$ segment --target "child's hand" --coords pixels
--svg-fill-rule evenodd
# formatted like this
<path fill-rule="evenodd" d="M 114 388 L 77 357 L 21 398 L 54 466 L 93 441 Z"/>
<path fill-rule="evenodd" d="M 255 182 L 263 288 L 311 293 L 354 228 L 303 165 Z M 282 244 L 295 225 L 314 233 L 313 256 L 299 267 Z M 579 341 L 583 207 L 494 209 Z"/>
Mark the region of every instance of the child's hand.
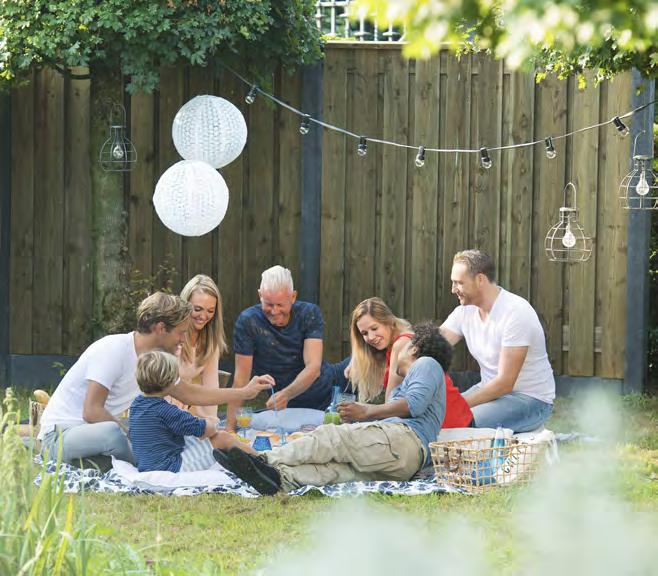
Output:
<path fill-rule="evenodd" d="M 208 417 L 204 417 L 204 418 L 208 424 L 210 424 L 213 428 L 217 428 L 219 423 L 219 418 L 211 416 L 206 416 Z"/>

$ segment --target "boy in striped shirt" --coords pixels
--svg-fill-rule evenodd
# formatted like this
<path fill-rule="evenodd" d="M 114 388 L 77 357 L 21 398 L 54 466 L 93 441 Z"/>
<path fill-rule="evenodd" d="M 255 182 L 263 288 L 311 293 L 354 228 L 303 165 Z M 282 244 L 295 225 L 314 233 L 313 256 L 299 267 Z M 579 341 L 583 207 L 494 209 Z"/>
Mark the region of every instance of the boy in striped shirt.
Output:
<path fill-rule="evenodd" d="M 176 357 L 164 351 L 150 351 L 139 356 L 137 363 L 136 380 L 142 393 L 136 397 L 131 406 L 129 419 L 132 448 L 140 472 L 151 471 L 190 472 L 210 469 L 216 463 L 213 457 L 213 448 L 222 448 L 224 435 L 220 435 L 216 427 L 218 418 L 199 418 L 169 403 L 164 399 L 166 390 L 178 380 L 178 365 Z M 254 379 L 246 386 L 253 388 L 245 397 L 255 397 L 261 389 L 268 388 L 271 384 L 266 376 L 259 379 Z"/>

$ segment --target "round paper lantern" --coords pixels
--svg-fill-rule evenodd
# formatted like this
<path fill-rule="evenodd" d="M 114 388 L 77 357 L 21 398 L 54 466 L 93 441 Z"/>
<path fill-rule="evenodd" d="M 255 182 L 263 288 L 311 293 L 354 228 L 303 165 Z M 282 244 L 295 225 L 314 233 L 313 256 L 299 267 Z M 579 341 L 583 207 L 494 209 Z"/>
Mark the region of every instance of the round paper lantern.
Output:
<path fill-rule="evenodd" d="M 238 157 L 245 145 L 247 136 L 247 127 L 243 116 L 239 109 L 230 102 L 222 98 L 209 95 L 204 95 L 193 98 L 180 108 L 174 119 L 172 127 L 172 136 L 175 147 L 181 156 L 187 160 L 201 160 L 216 168 L 224 167 Z"/>
<path fill-rule="evenodd" d="M 156 186 L 153 201 L 157 214 L 166 227 L 183 236 L 202 236 L 219 225 L 225 216 L 228 205 L 228 188 L 222 176 L 211 166 L 205 162 L 184 160 L 173 165 L 162 175 Z"/>

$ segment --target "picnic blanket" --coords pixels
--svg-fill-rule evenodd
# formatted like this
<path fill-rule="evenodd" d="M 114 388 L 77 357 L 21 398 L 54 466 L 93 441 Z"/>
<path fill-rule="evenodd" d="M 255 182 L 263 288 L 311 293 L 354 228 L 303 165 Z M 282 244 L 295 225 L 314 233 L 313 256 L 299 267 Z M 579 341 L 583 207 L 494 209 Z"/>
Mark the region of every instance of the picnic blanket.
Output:
<path fill-rule="evenodd" d="M 163 472 L 138 472 L 136 468 L 129 463 L 113 459 L 113 468 L 105 474 L 93 469 L 81 469 L 65 464 L 60 465 L 59 474 L 64 478 L 64 490 L 68 493 L 90 492 L 109 493 L 152 494 L 180 496 L 191 496 L 206 493 L 220 493 L 233 494 L 248 498 L 260 497 L 256 491 L 219 465 L 207 471 L 179 473 Z M 432 477 L 404 482 L 381 481 L 373 482 L 351 482 L 321 487 L 305 486 L 288 494 L 298 496 L 315 491 L 330 497 L 352 496 L 370 493 L 412 495 L 451 492 L 460 492 L 455 489 L 438 483 Z M 47 462 L 44 470 L 48 475 L 57 473 L 56 462 Z M 37 485 L 41 483 L 41 474 L 34 480 Z"/>

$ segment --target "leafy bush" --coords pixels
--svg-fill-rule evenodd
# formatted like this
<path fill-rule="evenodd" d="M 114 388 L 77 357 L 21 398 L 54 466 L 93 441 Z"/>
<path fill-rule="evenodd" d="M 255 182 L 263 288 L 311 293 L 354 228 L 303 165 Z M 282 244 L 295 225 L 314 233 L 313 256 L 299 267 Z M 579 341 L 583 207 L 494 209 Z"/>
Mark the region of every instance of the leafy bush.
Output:
<path fill-rule="evenodd" d="M 259 0 L 227 2 L 218 0 L 108 0 L 101 2 L 92 0 L 2 0 L 0 14 L 0 81 L 11 82 L 25 77 L 33 65 L 46 65 L 63 69 L 76 66 L 89 67 L 92 71 L 105 67 L 118 68 L 131 79 L 129 90 L 151 91 L 157 86 L 159 66 L 184 62 L 194 65 L 205 65 L 216 56 L 229 63 L 240 62 L 242 67 L 264 76 L 280 64 L 287 68 L 315 61 L 321 56 L 319 34 L 314 21 L 314 2 L 310 0 Z"/>

